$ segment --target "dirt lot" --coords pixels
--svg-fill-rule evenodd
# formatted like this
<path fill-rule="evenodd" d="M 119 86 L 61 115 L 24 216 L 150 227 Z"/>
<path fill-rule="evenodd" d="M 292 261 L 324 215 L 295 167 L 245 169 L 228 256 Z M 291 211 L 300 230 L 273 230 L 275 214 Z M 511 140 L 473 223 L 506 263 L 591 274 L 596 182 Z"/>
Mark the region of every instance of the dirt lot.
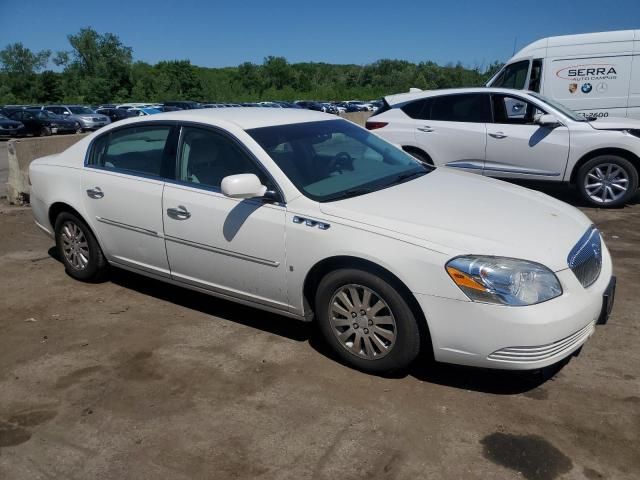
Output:
<path fill-rule="evenodd" d="M 638 285 L 640 281 L 640 204 L 617 211 L 588 210 L 611 248 L 619 281 L 616 307 L 608 325 L 599 328 L 578 357 L 556 372 L 520 375 L 420 363 L 407 375 L 396 378 L 379 378 L 354 371 L 329 358 L 311 326 L 163 284 L 124 272 L 114 272 L 109 282 L 84 285 L 69 278 L 52 254 L 52 241 L 35 229 L 28 208 L 0 208 L 0 479 L 159 479 L 229 479 L 233 478 L 296 479 L 420 478 L 511 479 L 636 479 L 640 477 L 640 345 Z"/>
<path fill-rule="evenodd" d="M 0 139 L 0 198 L 6 196 L 6 183 L 8 179 L 8 162 L 7 145 L 7 141 L 3 139 Z"/>

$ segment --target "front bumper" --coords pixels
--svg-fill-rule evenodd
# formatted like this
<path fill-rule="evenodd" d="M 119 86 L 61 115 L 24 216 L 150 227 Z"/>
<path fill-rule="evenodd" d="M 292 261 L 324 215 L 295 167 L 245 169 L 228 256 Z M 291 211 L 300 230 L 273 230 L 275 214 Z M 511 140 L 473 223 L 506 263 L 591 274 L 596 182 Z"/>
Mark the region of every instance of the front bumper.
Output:
<path fill-rule="evenodd" d="M 416 294 L 427 320 L 432 340 L 435 359 L 444 362 L 478 367 L 515 370 L 530 370 L 542 368 L 556 363 L 570 355 L 582 346 L 594 332 L 596 323 L 603 318 L 603 295 L 610 285 L 612 277 L 612 266 L 609 252 L 603 247 L 603 261 L 601 273 L 595 283 L 585 289 L 569 268 L 556 273 L 564 292 L 560 297 L 536 305 L 517 307 L 487 304 Z"/>

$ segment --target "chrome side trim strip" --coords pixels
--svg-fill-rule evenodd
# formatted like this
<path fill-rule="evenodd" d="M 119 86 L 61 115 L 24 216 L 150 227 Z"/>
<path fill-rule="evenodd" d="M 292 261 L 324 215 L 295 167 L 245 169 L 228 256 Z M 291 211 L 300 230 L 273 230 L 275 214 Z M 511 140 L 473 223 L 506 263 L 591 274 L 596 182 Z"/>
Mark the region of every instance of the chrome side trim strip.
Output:
<path fill-rule="evenodd" d="M 459 160 L 457 161 L 453 161 L 446 164 L 444 166 L 455 168 L 464 168 L 478 170 L 482 170 L 484 166 L 484 161 L 466 160 Z"/>
<path fill-rule="evenodd" d="M 96 218 L 99 222 L 129 230 L 139 233 L 160 238 L 163 236 L 157 232 L 152 230 L 134 226 L 97 216 Z"/>
<path fill-rule="evenodd" d="M 508 166 L 497 162 L 485 162 L 484 167 L 485 171 L 528 175 L 541 176 L 556 177 L 562 174 L 558 172 L 547 171 L 543 170 L 529 169 L 512 165 Z"/>
<path fill-rule="evenodd" d="M 232 251 L 194 242 L 176 237 L 165 235 L 165 240 L 199 249 L 240 259 L 277 268 L 281 263 L 276 261 L 252 256 Z"/>

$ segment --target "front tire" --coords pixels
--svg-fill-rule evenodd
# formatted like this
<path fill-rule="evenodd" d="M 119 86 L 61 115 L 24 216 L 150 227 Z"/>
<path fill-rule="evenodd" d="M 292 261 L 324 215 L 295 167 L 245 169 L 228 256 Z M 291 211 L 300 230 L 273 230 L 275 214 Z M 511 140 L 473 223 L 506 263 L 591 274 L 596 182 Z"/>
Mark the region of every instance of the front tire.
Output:
<path fill-rule="evenodd" d="M 57 216 L 55 224 L 55 238 L 59 255 L 65 265 L 65 269 L 70 276 L 80 281 L 96 281 L 102 279 L 108 268 L 108 264 L 100 247 L 94 235 L 85 223 L 73 213 L 64 212 Z"/>
<path fill-rule="evenodd" d="M 50 136 L 52 133 L 51 129 L 48 127 L 44 126 L 40 129 L 39 136 Z"/>
<path fill-rule="evenodd" d="M 616 207 L 624 205 L 636 194 L 638 187 L 638 171 L 630 161 L 622 157 L 611 155 L 602 155 L 588 161 L 577 170 L 576 185 L 583 199 L 591 205 L 599 207 Z"/>
<path fill-rule="evenodd" d="M 319 328 L 324 338 L 338 356 L 346 363 L 360 370 L 376 374 L 392 372 L 405 369 L 413 362 L 420 352 L 420 332 L 416 317 L 403 296 L 393 285 L 376 275 L 367 271 L 356 269 L 341 269 L 329 273 L 321 281 L 317 288 L 315 309 Z"/>

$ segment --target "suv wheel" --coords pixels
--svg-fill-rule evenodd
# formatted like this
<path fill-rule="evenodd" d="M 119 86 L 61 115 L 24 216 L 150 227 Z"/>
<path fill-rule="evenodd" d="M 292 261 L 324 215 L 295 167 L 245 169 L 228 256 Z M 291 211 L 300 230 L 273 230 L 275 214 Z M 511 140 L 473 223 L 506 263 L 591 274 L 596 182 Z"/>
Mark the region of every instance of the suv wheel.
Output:
<path fill-rule="evenodd" d="M 635 195 L 638 188 L 638 172 L 632 163 L 625 158 L 613 155 L 601 155 L 590 160 L 580 167 L 577 174 L 576 184 L 583 198 L 592 205 L 603 207 L 617 207 L 625 204 Z"/>
<path fill-rule="evenodd" d="M 69 275 L 76 279 L 84 281 L 93 281 L 101 279 L 106 272 L 108 264 L 98 243 L 91 231 L 85 223 L 73 214 L 64 212 L 57 216 L 55 224 L 55 238 L 59 254 Z"/>
<path fill-rule="evenodd" d="M 319 284 L 316 299 L 316 311 L 319 327 L 326 341 L 341 359 L 357 369 L 373 373 L 387 373 L 407 368 L 420 352 L 420 333 L 415 316 L 402 295 L 391 285 L 380 277 L 366 271 L 353 269 L 335 270 L 325 276 Z"/>

